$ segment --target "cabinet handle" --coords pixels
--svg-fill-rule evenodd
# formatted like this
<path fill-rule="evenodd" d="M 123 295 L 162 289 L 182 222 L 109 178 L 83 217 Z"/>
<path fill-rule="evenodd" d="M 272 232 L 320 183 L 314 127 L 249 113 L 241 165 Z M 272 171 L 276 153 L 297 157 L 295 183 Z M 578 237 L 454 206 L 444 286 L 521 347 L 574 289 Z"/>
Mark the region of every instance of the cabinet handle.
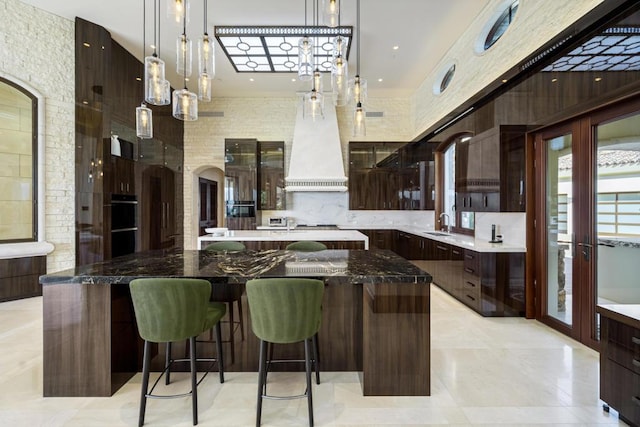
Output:
<path fill-rule="evenodd" d="M 465 254 L 465 257 L 468 259 L 474 259 L 475 257 L 473 255 Z"/>
<path fill-rule="evenodd" d="M 454 249 L 452 250 L 453 254 L 458 255 L 462 254 L 461 253 L 461 252 Z"/>
<path fill-rule="evenodd" d="M 444 247 L 437 245 L 437 247 L 436 245 L 437 249 L 444 250 L 448 250 L 446 249 L 448 248 Z"/>
<path fill-rule="evenodd" d="M 467 295 L 465 296 L 473 301 L 475 301 L 475 298 L 469 295 Z"/>
<path fill-rule="evenodd" d="M 475 270 L 471 268 L 466 267 L 465 266 L 464 271 L 468 273 L 473 274 L 475 273 Z"/>
<path fill-rule="evenodd" d="M 466 284 L 471 286 L 474 287 L 476 286 L 476 284 L 468 281 L 466 281 Z"/>
<path fill-rule="evenodd" d="M 631 340 L 633 344 L 635 344 L 640 345 L 640 338 L 634 337 L 633 336 Z"/>
<path fill-rule="evenodd" d="M 636 367 L 640 367 L 640 360 L 638 360 L 634 358 L 632 361 L 632 364 Z"/>
<path fill-rule="evenodd" d="M 640 406 L 640 398 L 639 398 L 636 396 L 632 396 L 631 401 L 632 399 L 632 402 L 639 406 Z"/>
<path fill-rule="evenodd" d="M 466 197 L 463 197 L 463 207 L 466 207 Z"/>
<path fill-rule="evenodd" d="M 488 205 L 488 197 L 485 195 L 483 199 L 484 203 L 484 207 L 487 207 Z"/>
<path fill-rule="evenodd" d="M 470 195 L 469 197 L 469 206 L 471 209 L 472 205 L 472 199 Z"/>

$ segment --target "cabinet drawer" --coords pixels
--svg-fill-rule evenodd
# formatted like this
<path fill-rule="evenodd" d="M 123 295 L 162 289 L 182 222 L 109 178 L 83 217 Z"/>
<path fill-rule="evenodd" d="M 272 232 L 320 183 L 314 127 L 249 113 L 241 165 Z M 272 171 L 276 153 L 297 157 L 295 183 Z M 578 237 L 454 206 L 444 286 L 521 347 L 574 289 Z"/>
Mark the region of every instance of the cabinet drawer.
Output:
<path fill-rule="evenodd" d="M 640 331 L 625 324 L 613 321 L 609 321 L 608 352 L 608 358 L 618 363 L 624 367 L 640 374 Z"/>
<path fill-rule="evenodd" d="M 601 367 L 604 373 L 601 379 L 601 399 L 619 412 L 620 419 L 632 423 L 636 425 L 640 424 L 640 375 L 632 372 L 618 364 L 608 360 Z"/>
<path fill-rule="evenodd" d="M 476 252 L 465 249 L 464 254 L 464 271 L 469 274 L 472 274 L 478 276 L 480 275 L 480 254 Z"/>

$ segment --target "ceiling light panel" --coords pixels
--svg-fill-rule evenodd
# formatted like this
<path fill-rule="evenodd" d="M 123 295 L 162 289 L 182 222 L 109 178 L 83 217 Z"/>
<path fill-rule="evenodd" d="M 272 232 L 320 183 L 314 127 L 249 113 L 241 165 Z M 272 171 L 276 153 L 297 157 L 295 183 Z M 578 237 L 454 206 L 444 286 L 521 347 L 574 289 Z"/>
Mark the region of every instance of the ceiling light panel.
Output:
<path fill-rule="evenodd" d="M 285 26 L 277 27 L 216 26 L 214 30 L 215 36 L 227 57 L 237 72 L 297 72 L 298 52 L 298 42 L 300 38 L 306 35 L 313 38 L 315 47 L 314 55 L 320 72 L 330 72 L 332 63 L 333 38 L 339 34 L 346 39 L 346 46 L 347 60 L 350 51 L 352 34 L 352 27 L 348 26 L 332 28 L 324 27 Z"/>

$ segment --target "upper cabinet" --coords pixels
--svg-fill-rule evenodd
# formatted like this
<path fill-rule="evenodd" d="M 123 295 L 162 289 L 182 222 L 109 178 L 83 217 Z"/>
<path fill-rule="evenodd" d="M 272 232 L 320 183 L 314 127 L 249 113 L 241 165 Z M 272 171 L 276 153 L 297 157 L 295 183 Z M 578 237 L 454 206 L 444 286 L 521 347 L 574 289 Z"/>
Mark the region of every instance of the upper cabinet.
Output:
<path fill-rule="evenodd" d="M 351 142 L 349 146 L 349 209 L 354 210 L 418 210 L 433 209 L 435 194 L 433 151 L 429 144 L 409 144 L 401 142 Z"/>
<path fill-rule="evenodd" d="M 263 210 L 281 210 L 285 209 L 285 195 L 284 188 L 285 184 L 284 177 L 284 142 L 266 142 L 260 141 L 258 144 L 258 184 L 259 192 L 258 209 Z"/>
<path fill-rule="evenodd" d="M 256 198 L 257 180 L 257 141 L 254 139 L 226 139 L 225 144 L 225 202 L 250 201 L 255 202 Z"/>
<path fill-rule="evenodd" d="M 456 146 L 456 208 L 457 212 L 466 211 L 482 211 L 523 212 L 525 208 L 525 142 L 526 126 L 518 126 L 507 125 L 494 128 L 477 135 L 466 141 L 458 142 Z"/>

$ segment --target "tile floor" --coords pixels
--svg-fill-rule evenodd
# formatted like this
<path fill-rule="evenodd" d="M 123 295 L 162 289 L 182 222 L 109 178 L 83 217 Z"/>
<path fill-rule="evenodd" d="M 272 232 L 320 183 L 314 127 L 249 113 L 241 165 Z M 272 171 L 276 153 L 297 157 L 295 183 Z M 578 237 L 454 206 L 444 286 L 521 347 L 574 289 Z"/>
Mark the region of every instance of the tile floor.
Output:
<path fill-rule="evenodd" d="M 613 411 L 609 414 L 603 412 L 598 398 L 599 366 L 597 353 L 535 321 L 518 318 L 483 318 L 466 308 L 436 287 L 432 285 L 432 363 L 432 395 L 428 397 L 362 397 L 357 373 L 322 373 L 322 384 L 313 388 L 316 426 L 428 426 L 438 425 L 563 426 L 624 425 Z M 0 304 L 0 426 L 136 426 L 139 400 L 139 374 L 110 398 L 42 398 L 42 298 L 33 298 Z M 219 384 L 216 374 L 208 376 L 199 388 L 200 426 L 255 426 L 256 373 L 229 373 L 223 386 Z M 176 400 L 151 400 L 147 409 L 146 426 L 191 426 L 190 399 Z M 307 426 L 306 401 L 270 401 L 264 403 L 263 426 Z M 304 388 L 302 375 L 295 373 L 270 373 L 271 392 L 300 393 Z M 176 382 L 175 387 L 187 385 L 186 379 Z"/>

